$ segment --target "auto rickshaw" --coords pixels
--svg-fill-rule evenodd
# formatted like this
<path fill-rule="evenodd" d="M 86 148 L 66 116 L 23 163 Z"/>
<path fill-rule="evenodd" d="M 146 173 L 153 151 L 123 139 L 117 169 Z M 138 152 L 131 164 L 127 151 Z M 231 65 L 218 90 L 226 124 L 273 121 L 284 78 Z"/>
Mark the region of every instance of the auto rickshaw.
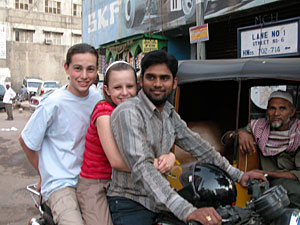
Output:
<path fill-rule="evenodd" d="M 224 156 L 235 166 L 244 171 L 259 168 L 259 159 L 257 154 L 244 155 L 239 152 L 237 140 L 233 145 L 227 146 L 222 145 L 221 138 L 226 131 L 233 130 L 237 132 L 239 128 L 246 126 L 251 119 L 264 117 L 266 112 L 267 100 L 272 91 L 280 89 L 289 91 L 292 94 L 296 108 L 296 118 L 300 115 L 299 102 L 300 72 L 300 58 L 249 58 L 247 59 L 205 60 L 194 60 L 180 61 L 177 75 L 178 79 L 178 87 L 172 99 L 176 110 L 189 127 L 209 142 Z M 196 160 L 175 145 L 174 150 L 176 157 L 181 164 Z M 243 206 L 250 198 L 246 190 L 237 184 L 238 193 L 236 205 Z M 176 167 L 169 178 L 171 184 L 176 190 L 180 189 L 180 183 L 176 182 L 175 177 L 180 174 L 180 170 Z"/>

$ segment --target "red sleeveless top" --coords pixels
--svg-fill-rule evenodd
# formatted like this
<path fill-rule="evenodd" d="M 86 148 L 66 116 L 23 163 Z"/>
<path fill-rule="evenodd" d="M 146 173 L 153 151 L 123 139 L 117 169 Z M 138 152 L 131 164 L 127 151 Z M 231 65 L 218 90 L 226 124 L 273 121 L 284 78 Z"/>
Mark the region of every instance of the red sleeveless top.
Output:
<path fill-rule="evenodd" d="M 85 178 L 96 179 L 111 179 L 112 169 L 101 144 L 97 131 L 97 128 L 95 124 L 96 120 L 99 116 L 106 115 L 110 115 L 114 109 L 114 107 L 105 101 L 101 101 L 96 105 L 93 113 L 91 119 L 90 124 L 88 128 L 85 140 L 85 151 L 83 155 L 83 163 L 82 163 L 80 176 Z"/>

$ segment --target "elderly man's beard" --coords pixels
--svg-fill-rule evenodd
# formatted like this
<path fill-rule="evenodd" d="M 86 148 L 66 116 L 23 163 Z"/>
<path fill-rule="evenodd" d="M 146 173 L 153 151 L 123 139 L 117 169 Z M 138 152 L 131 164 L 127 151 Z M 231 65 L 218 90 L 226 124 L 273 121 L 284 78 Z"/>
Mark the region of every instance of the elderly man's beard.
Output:
<path fill-rule="evenodd" d="M 280 128 L 284 126 L 290 122 L 290 117 L 285 121 L 278 121 L 272 122 L 270 121 L 268 115 L 267 118 L 270 123 L 271 128 L 276 129 Z"/>

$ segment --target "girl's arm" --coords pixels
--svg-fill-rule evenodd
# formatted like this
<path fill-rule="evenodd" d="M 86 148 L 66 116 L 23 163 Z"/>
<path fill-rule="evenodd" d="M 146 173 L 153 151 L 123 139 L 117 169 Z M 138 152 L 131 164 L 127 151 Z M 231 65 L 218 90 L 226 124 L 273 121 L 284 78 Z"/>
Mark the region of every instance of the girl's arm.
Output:
<path fill-rule="evenodd" d="M 129 172 L 131 171 L 130 169 L 124 161 L 121 156 L 117 146 L 114 139 L 110 124 L 110 116 L 108 115 L 102 115 L 96 119 L 96 123 L 97 131 L 98 135 L 104 151 L 109 161 L 112 168 L 120 170 Z"/>

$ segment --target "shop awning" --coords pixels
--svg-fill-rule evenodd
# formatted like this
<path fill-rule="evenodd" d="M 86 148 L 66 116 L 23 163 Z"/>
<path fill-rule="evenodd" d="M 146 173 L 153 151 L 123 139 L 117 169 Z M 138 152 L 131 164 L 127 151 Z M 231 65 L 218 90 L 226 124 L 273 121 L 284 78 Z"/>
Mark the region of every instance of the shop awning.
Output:
<path fill-rule="evenodd" d="M 127 38 L 108 43 L 100 46 L 101 49 L 105 49 L 106 51 L 106 61 L 109 61 L 110 58 L 112 58 L 114 62 L 115 58 L 116 60 L 117 55 L 130 53 L 133 57 L 136 57 L 139 52 L 141 52 L 145 53 L 153 50 L 160 49 L 167 47 L 167 41 L 168 39 L 162 36 L 158 35 L 140 34 L 141 35 L 137 35 Z"/>

